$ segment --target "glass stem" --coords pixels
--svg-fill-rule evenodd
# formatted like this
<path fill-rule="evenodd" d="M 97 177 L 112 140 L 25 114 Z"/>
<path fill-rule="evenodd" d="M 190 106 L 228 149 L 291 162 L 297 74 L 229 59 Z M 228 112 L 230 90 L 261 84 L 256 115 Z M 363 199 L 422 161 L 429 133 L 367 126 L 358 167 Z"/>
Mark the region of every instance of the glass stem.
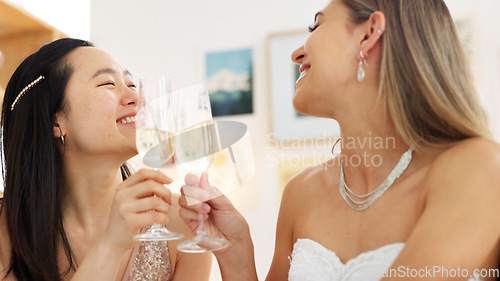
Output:
<path fill-rule="evenodd" d="M 162 225 L 160 224 L 154 223 L 151 228 L 156 229 L 158 229 L 162 227 Z M 157 168 L 156 168 L 152 168 L 156 171 L 160 170 Z M 150 210 L 150 212 L 154 212 L 154 210 Z M 156 195 L 152 195 L 155 197 L 156 197 Z"/>
<path fill-rule="evenodd" d="M 200 212 L 198 215 L 198 219 L 199 223 L 196 233 L 196 235 L 205 235 L 206 233 L 206 231 L 204 229 L 204 223 L 203 216 Z"/>

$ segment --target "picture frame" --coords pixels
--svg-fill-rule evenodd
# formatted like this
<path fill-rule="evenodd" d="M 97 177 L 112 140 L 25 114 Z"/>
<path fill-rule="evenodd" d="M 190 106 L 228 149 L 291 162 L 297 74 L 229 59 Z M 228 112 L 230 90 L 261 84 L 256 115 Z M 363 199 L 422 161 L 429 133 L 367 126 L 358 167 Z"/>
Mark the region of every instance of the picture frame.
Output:
<path fill-rule="evenodd" d="M 327 139 L 340 136 L 340 131 L 338 123 L 332 119 L 322 118 L 303 115 L 296 112 L 293 106 L 293 97 L 295 93 L 295 83 L 299 75 L 299 66 L 291 61 L 291 55 L 293 51 L 304 44 L 309 34 L 305 31 L 293 31 L 289 32 L 272 34 L 268 36 L 268 60 L 270 108 L 271 137 L 276 141 L 295 141 L 307 138 L 315 138 Z"/>
<path fill-rule="evenodd" d="M 212 116 L 217 117 L 235 115 L 253 114 L 254 93 L 253 76 L 253 67 L 254 62 L 253 57 L 253 48 L 249 45 L 228 45 L 223 47 L 206 47 L 203 53 L 203 73 L 206 87 L 210 94 L 210 98 L 212 109 Z"/>

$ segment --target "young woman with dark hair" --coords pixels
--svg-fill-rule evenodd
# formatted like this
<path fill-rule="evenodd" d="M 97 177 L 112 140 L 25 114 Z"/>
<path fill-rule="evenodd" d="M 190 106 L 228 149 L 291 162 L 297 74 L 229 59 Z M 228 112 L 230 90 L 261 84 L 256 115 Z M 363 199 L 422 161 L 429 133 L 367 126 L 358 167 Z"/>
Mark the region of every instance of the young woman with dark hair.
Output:
<path fill-rule="evenodd" d="M 171 205 L 173 195 L 164 186 L 172 181 L 162 172 L 144 169 L 132 174 L 126 164 L 127 160 L 137 154 L 135 146 L 135 116 L 137 109 L 137 93 L 130 73 L 119 65 L 113 57 L 85 41 L 66 38 L 47 44 L 24 60 L 12 76 L 7 86 L 2 109 L 2 119 L 4 195 L 0 211 L 0 279 L 11 280 L 208 280 L 211 255 L 188 255 L 176 251 L 175 243 L 157 242 L 137 242 L 131 237 L 153 223 L 169 224 L 170 229 L 188 235 L 188 230 Z"/>

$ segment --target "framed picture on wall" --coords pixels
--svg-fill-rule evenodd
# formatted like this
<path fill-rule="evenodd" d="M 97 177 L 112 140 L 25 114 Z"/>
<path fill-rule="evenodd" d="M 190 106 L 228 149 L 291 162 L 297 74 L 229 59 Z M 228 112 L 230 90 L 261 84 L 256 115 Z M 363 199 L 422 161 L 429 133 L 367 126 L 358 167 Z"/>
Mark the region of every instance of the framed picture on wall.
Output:
<path fill-rule="evenodd" d="M 295 83 L 299 76 L 299 66 L 291 61 L 291 55 L 293 51 L 303 45 L 306 40 L 309 33 L 302 31 L 295 31 L 286 33 L 272 34 L 268 37 L 269 86 L 271 126 L 273 140 L 282 141 L 293 141 L 305 138 L 329 138 L 336 137 L 340 135 L 339 127 L 337 122 L 331 119 L 308 116 L 300 114 L 294 110 L 292 101 L 295 93 Z"/>
<path fill-rule="evenodd" d="M 236 48 L 212 49 L 204 51 L 205 75 L 206 86 L 210 94 L 210 98 L 212 109 L 212 113 L 214 117 L 223 116 L 245 114 L 249 114 L 253 113 L 253 51 L 251 47 L 240 47 Z"/>

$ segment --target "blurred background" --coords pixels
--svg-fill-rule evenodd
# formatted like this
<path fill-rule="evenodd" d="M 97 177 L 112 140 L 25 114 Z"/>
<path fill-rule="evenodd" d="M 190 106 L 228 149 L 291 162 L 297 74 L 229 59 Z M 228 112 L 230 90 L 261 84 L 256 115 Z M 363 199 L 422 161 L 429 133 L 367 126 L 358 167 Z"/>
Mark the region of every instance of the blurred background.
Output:
<path fill-rule="evenodd" d="M 239 121 L 247 125 L 256 172 L 247 183 L 227 194 L 249 222 L 255 247 L 257 268 L 260 279 L 264 279 L 273 256 L 275 228 L 282 188 L 290 177 L 308 165 L 323 161 L 331 157 L 331 147 L 339 131 L 335 122 L 301 116 L 294 113 L 291 103 L 294 82 L 297 76 L 296 69 L 290 61 L 291 52 L 303 43 L 307 35 L 307 28 L 313 21 L 315 13 L 328 4 L 329 0 L 255 0 L 251 1 L 229 0 L 194 0 L 172 1 L 148 0 L 23 0 L 16 1 L 0 0 L 0 92 L 2 96 L 9 77 L 22 59 L 45 43 L 66 36 L 90 40 L 98 47 L 111 53 L 137 77 L 163 73 L 172 77 L 173 90 L 201 82 L 210 84 L 213 89 L 213 103 L 236 104 L 236 110 L 219 112 L 216 119 Z M 496 138 L 500 137 L 500 71 L 500 26 L 494 19 L 500 7 L 499 0 L 445 0 L 455 20 L 474 75 L 478 92 Z M 211 280 L 220 280 L 219 270 L 215 259 Z M 140 159 L 133 159 L 132 163 L 140 165 Z M 280 124 L 293 124 L 290 128 Z M 238 67 L 232 64 L 239 60 Z"/>

